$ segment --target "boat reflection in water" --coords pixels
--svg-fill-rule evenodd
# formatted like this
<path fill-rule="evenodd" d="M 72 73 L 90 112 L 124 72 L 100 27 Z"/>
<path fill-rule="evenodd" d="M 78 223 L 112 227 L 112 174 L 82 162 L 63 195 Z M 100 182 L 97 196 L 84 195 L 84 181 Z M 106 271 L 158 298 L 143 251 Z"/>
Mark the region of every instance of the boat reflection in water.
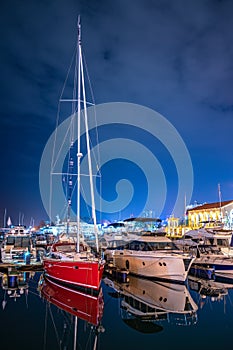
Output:
<path fill-rule="evenodd" d="M 170 282 L 159 282 L 146 279 L 129 276 L 128 282 L 122 283 L 107 277 L 104 280 L 105 284 L 116 291 L 109 294 L 121 299 L 120 307 L 121 311 L 121 317 L 126 324 L 143 333 L 153 333 L 161 331 L 165 322 L 171 323 L 177 325 L 194 325 L 197 321 L 197 313 L 198 307 L 192 298 L 185 284 L 177 284 Z"/>
<path fill-rule="evenodd" d="M 225 301 L 225 297 L 228 296 L 230 288 L 231 289 L 233 289 L 233 283 L 227 283 L 212 279 L 206 279 L 191 275 L 188 278 L 188 283 L 190 290 L 195 291 L 198 295 L 200 309 L 201 307 L 202 309 L 207 302 Z"/>
<path fill-rule="evenodd" d="M 79 287 L 70 288 L 70 285 L 60 284 L 53 280 L 49 279 L 43 275 L 40 278 L 38 290 L 39 288 L 40 295 L 47 303 L 52 323 L 55 325 L 51 306 L 54 305 L 61 311 L 64 323 L 61 331 L 63 340 L 60 340 L 60 344 L 66 341 L 71 341 L 73 338 L 73 349 L 76 349 L 78 329 L 83 326 L 82 335 L 82 341 L 83 339 L 83 332 L 91 331 L 90 335 L 88 332 L 88 342 L 93 334 L 93 349 L 95 349 L 97 344 L 97 340 L 99 333 L 104 332 L 104 328 L 101 324 L 102 316 L 103 316 L 104 302 L 102 288 L 98 291 L 92 290 L 93 291 L 77 288 Z M 55 328 L 55 334 L 58 335 L 58 330 Z M 47 338 L 51 337 L 51 334 L 47 334 Z M 70 332 L 74 333 L 72 338 Z M 57 318 L 57 308 L 56 310 L 56 320 Z M 66 328 L 66 337 L 64 331 Z"/>
<path fill-rule="evenodd" d="M 9 267 L 0 271 L 1 281 L 1 286 L 4 292 L 3 297 L 2 304 L 2 308 L 5 309 L 8 299 L 13 299 L 15 302 L 20 296 L 25 296 L 27 302 L 28 291 L 29 287 L 29 280 L 33 277 L 35 273 L 32 271 L 20 271 L 13 267 Z"/>

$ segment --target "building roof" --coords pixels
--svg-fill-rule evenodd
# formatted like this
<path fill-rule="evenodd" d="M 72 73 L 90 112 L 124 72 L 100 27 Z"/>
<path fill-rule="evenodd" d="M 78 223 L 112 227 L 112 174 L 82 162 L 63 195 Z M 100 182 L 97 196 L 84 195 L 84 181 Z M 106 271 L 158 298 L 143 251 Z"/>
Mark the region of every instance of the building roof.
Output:
<path fill-rule="evenodd" d="M 131 217 L 127 219 L 122 220 L 125 222 L 130 222 L 134 221 L 146 223 L 144 222 L 159 222 L 163 221 L 159 218 L 145 217 Z"/>
<path fill-rule="evenodd" d="M 223 201 L 220 203 L 220 202 L 208 203 L 194 207 L 194 208 L 186 210 L 189 212 L 192 211 L 206 210 L 211 209 L 215 209 L 220 207 L 220 205 L 221 203 L 221 207 L 223 207 L 227 205 L 232 203 L 233 205 L 233 200 L 229 200 L 227 201 Z"/>

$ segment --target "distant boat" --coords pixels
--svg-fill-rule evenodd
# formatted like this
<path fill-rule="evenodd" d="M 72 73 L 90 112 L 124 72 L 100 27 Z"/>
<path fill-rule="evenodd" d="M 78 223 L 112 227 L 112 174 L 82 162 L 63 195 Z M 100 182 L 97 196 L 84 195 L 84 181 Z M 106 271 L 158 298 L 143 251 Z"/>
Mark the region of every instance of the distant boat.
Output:
<path fill-rule="evenodd" d="M 74 94 L 72 99 L 74 112 L 74 118 L 72 118 L 72 123 L 71 129 L 77 128 L 77 151 L 75 155 L 77 156 L 77 175 L 76 173 L 77 183 L 76 187 L 77 193 L 77 238 L 76 243 L 61 241 L 53 244 L 49 254 L 43 257 L 43 264 L 46 276 L 55 279 L 59 282 L 63 282 L 83 287 L 98 290 L 100 287 L 104 266 L 104 261 L 101 257 L 93 253 L 86 247 L 80 244 L 80 238 L 81 232 L 80 227 L 80 214 L 81 164 L 81 159 L 83 155 L 81 152 L 80 128 L 81 118 L 81 102 L 83 107 L 82 115 L 85 121 L 86 145 L 86 150 L 88 158 L 92 210 L 92 217 L 95 229 L 96 239 L 96 249 L 98 254 L 98 230 L 96 220 L 95 206 L 92 173 L 92 168 L 90 154 L 90 143 L 88 125 L 88 120 L 86 102 L 86 96 L 84 82 L 84 74 L 81 41 L 81 27 L 79 18 L 78 23 L 78 35 L 76 60 L 74 80 L 77 80 L 77 86 L 74 86 Z M 71 195 L 68 199 L 68 211 L 70 210 L 71 202 Z M 70 218 L 68 213 L 67 228 L 67 232 L 69 235 L 69 222 Z M 69 162 L 69 167 L 73 166 L 74 161 L 70 157 Z M 69 178 L 69 184 L 72 182 L 74 174 L 72 173 Z M 69 146 L 73 149 L 74 143 L 72 139 Z"/>
<path fill-rule="evenodd" d="M 3 241 L 1 245 L 1 261 L 6 264 L 15 264 L 19 265 L 32 264 L 37 262 L 37 254 L 36 249 L 34 246 L 32 238 L 31 233 L 26 230 L 25 226 L 16 226 L 12 228 L 6 233 L 5 233 Z"/>
<path fill-rule="evenodd" d="M 222 252 L 227 256 L 233 256 L 233 246 L 232 231 L 220 230 L 215 230 L 207 228 L 202 228 L 194 230 L 190 230 L 186 232 L 182 239 L 175 240 L 175 244 L 184 250 L 184 249 L 188 250 L 190 246 L 202 244 L 208 245 L 212 245 L 216 246 L 221 249 Z"/>
<path fill-rule="evenodd" d="M 199 269 L 205 268 L 208 269 L 213 269 L 213 273 L 216 278 L 220 278 L 224 280 L 233 280 L 233 257 L 224 255 L 224 254 L 219 247 L 211 245 L 198 245 L 190 249 L 196 254 L 196 256 L 192 268 Z"/>
<path fill-rule="evenodd" d="M 193 230 L 186 233 L 183 239 L 176 240 L 175 243 L 182 251 L 190 252 L 196 256 L 192 266 L 193 270 L 194 269 L 201 274 L 202 272 L 210 270 L 210 274 L 213 274 L 215 277 L 220 278 L 233 280 L 233 249 L 229 242 L 231 242 L 232 234 L 215 233 L 204 228 L 197 230 Z"/>
<path fill-rule="evenodd" d="M 195 256 L 190 253 L 184 253 L 178 249 L 170 239 L 164 236 L 158 236 L 150 234 L 144 234 L 136 240 L 134 240 L 122 246 L 117 248 L 112 252 L 113 260 L 113 264 L 116 268 L 123 269 L 128 269 L 129 273 L 139 276 L 150 278 L 154 278 L 178 282 L 185 282 L 190 268 L 195 258 Z"/>

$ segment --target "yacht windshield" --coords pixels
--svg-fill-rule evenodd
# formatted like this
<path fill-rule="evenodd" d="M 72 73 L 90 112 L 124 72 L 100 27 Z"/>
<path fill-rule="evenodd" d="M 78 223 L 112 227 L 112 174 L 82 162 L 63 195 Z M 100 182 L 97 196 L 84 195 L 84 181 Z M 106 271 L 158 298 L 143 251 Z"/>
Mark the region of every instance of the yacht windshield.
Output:
<path fill-rule="evenodd" d="M 125 249 L 134 250 L 148 251 L 163 250 L 172 250 L 177 249 L 173 242 L 150 242 L 136 241 L 132 241 L 125 246 Z"/>
<path fill-rule="evenodd" d="M 6 245 L 13 245 L 15 247 L 20 247 L 22 248 L 30 246 L 30 238 L 28 237 L 18 237 L 10 236 L 8 237 L 7 238 Z"/>

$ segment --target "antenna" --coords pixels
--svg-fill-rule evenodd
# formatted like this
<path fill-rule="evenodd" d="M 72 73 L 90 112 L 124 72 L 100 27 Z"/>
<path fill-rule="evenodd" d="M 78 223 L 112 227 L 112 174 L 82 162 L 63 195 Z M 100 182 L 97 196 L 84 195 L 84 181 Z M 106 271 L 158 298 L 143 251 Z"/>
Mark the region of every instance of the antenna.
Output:
<path fill-rule="evenodd" d="M 220 183 L 218 185 L 218 189 L 219 201 L 220 215 L 220 219 L 222 219 L 222 198 L 221 194 Z"/>
<path fill-rule="evenodd" d="M 77 24 L 78 30 L 78 44 L 81 44 L 81 19 L 79 14 L 78 16 L 78 20 Z"/>

